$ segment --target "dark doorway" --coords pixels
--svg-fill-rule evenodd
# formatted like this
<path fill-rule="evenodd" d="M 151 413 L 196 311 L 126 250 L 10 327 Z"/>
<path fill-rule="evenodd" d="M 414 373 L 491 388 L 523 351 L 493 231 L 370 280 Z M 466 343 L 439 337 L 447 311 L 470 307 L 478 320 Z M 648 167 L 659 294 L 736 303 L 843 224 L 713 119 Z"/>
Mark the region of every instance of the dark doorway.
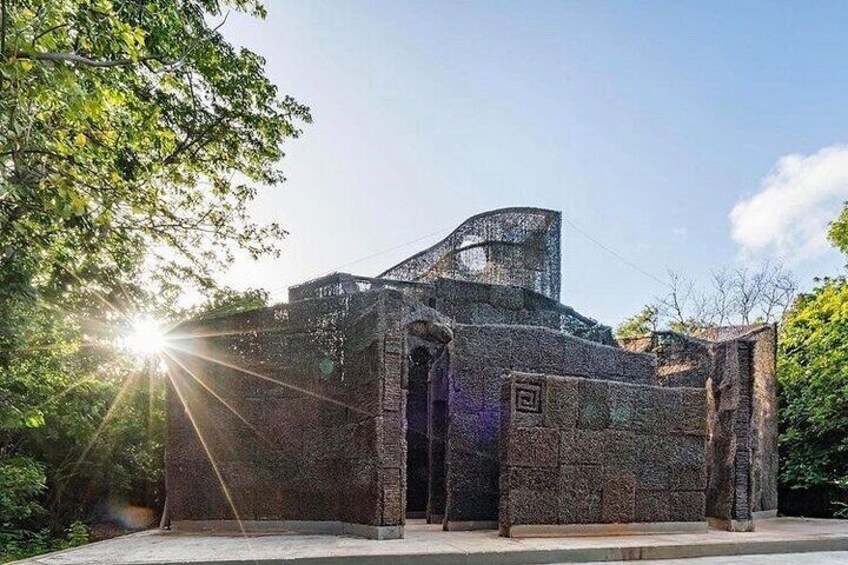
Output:
<path fill-rule="evenodd" d="M 447 385 L 448 353 L 447 348 L 441 347 L 432 352 L 432 360 L 429 376 L 429 427 L 428 431 L 429 449 L 429 498 L 426 518 L 428 523 L 443 523 L 446 501 L 446 485 L 445 480 L 446 474 L 445 445 L 447 430 Z"/>
<path fill-rule="evenodd" d="M 409 518 L 423 518 L 427 509 L 429 476 L 428 453 L 428 376 L 432 358 L 426 347 L 420 346 L 414 348 L 410 354 L 408 362 L 407 422 L 406 438 L 407 442 L 407 504 L 406 511 Z"/>

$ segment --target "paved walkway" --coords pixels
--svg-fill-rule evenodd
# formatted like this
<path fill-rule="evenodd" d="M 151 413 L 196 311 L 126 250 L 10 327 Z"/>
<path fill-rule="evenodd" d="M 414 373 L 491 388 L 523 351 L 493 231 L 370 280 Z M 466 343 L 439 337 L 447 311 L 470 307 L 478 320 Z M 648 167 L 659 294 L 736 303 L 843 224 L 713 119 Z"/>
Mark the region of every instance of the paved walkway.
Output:
<path fill-rule="evenodd" d="M 822 552 L 757 555 L 718 557 L 639 561 L 640 565 L 848 565 L 848 552 Z M 632 565 L 633 561 L 629 562 L 618 561 L 620 562 L 607 562 L 603 565 Z"/>
<path fill-rule="evenodd" d="M 405 539 L 380 541 L 334 536 L 288 534 L 257 535 L 246 538 L 230 535 L 190 534 L 150 531 L 105 541 L 32 559 L 25 563 L 45 565 L 161 565 L 195 564 L 233 565 L 247 563 L 262 565 L 398 564 L 407 565 L 519 565 L 585 562 L 600 562 L 783 553 L 848 551 L 848 520 L 826 520 L 782 518 L 759 522 L 755 533 L 737 533 L 714 531 L 710 533 L 540 539 L 510 539 L 498 537 L 496 531 L 444 532 L 436 526 L 408 525 Z M 764 562 L 775 563 L 774 555 Z M 750 557 L 740 562 L 751 563 Z"/>

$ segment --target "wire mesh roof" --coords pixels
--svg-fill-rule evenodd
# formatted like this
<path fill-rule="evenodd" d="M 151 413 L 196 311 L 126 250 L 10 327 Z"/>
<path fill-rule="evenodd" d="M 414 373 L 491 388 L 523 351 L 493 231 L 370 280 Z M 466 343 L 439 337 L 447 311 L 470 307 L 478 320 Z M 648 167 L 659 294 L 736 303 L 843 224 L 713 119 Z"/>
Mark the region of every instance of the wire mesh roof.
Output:
<path fill-rule="evenodd" d="M 380 274 L 379 278 L 416 282 L 426 282 L 441 277 L 474 282 L 517 286 L 532 290 L 558 301 L 560 296 L 561 214 L 556 211 L 536 208 L 520 207 L 501 209 L 478 214 L 465 221 L 443 240 Z"/>

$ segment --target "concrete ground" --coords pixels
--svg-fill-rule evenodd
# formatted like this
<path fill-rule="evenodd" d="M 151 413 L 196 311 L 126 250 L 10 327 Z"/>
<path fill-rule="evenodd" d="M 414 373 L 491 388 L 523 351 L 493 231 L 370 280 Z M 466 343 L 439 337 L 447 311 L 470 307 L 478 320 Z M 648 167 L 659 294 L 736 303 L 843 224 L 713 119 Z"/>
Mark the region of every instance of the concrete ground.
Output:
<path fill-rule="evenodd" d="M 758 522 L 758 532 L 736 533 L 712 530 L 708 533 L 625 536 L 511 539 L 499 537 L 495 531 L 445 532 L 438 527 L 421 524 L 408 524 L 405 539 L 377 541 L 347 537 L 277 533 L 244 537 L 234 535 L 192 534 L 151 531 L 118 538 L 31 559 L 23 563 L 46 565 L 160 565 L 195 564 L 233 565 L 245 563 L 299 565 L 361 564 L 442 565 L 521 565 L 583 562 L 620 562 L 634 560 L 674 559 L 679 563 L 758 563 L 803 563 L 810 555 L 797 559 L 778 554 L 817 552 L 831 561 L 805 561 L 811 563 L 847 563 L 848 549 L 848 520 L 828 520 L 780 518 Z M 709 557 L 705 561 L 688 558 Z M 676 561 L 662 561 L 666 565 Z"/>
<path fill-rule="evenodd" d="M 757 555 L 743 555 L 723 557 L 714 557 L 640 561 L 639 564 L 650 565 L 820 565 L 848 565 L 848 552 L 822 552 Z M 628 565 L 633 562 L 618 561 L 620 562 L 607 562 L 603 565 Z"/>

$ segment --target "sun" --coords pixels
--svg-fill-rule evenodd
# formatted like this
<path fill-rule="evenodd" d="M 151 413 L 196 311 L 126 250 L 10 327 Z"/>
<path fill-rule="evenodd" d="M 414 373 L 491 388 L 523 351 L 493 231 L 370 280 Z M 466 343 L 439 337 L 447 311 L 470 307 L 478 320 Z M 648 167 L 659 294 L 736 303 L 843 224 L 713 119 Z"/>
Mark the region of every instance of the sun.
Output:
<path fill-rule="evenodd" d="M 147 316 L 136 318 L 132 323 L 130 333 L 125 337 L 124 342 L 125 346 L 131 351 L 137 355 L 142 356 L 147 356 L 158 354 L 165 347 L 166 341 L 165 334 L 162 328 L 162 324 L 151 317 Z"/>

